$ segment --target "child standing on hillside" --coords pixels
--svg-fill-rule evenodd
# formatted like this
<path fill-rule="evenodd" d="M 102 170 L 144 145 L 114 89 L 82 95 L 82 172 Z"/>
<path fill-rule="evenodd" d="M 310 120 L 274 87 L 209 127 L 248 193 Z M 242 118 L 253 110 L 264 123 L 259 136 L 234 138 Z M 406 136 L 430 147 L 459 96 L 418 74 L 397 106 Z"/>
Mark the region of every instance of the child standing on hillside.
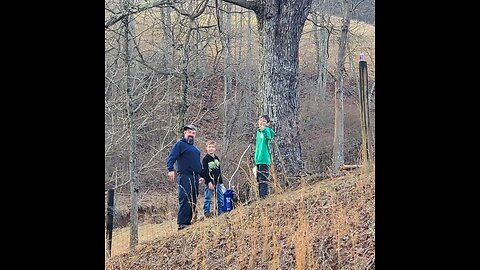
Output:
<path fill-rule="evenodd" d="M 209 140 L 206 144 L 206 149 L 207 153 L 202 161 L 202 170 L 201 177 L 204 178 L 204 213 L 205 217 L 211 217 L 210 206 L 212 199 L 213 192 L 215 191 L 216 195 L 217 207 L 217 211 L 218 215 L 222 213 L 223 197 L 223 193 L 221 188 L 221 184 L 223 184 L 223 181 L 220 168 L 220 162 L 218 158 L 215 154 L 216 148 L 216 144 L 214 140 Z"/>
<path fill-rule="evenodd" d="M 272 140 L 276 133 L 269 127 L 270 119 L 268 115 L 263 115 L 259 117 L 258 124 L 258 128 L 256 132 L 256 142 L 255 155 L 254 159 L 256 167 L 256 176 L 259 188 L 259 195 L 261 199 L 267 197 L 269 192 L 268 190 L 270 165 L 271 163 L 271 153 L 270 144 Z"/>

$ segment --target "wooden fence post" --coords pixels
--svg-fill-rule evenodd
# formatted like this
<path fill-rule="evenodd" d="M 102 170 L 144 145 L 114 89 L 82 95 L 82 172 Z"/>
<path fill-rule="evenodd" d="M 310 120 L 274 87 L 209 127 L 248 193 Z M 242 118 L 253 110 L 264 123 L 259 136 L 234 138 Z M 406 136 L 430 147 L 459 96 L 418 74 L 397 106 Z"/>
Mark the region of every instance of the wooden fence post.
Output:
<path fill-rule="evenodd" d="M 111 257 L 111 250 L 112 238 L 113 224 L 114 204 L 114 189 L 110 189 L 108 190 L 107 199 L 107 218 L 106 222 L 107 234 L 107 251 L 108 257 Z"/>

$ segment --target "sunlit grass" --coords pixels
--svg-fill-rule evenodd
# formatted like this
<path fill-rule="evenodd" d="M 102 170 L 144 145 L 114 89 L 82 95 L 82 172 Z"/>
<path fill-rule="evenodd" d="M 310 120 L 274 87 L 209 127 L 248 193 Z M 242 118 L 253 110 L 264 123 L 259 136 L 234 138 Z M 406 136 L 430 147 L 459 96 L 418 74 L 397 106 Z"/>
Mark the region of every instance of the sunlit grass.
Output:
<path fill-rule="evenodd" d="M 107 269 L 119 269 L 119 264 L 134 269 L 150 269 L 155 267 L 147 264 L 139 268 L 131 261 L 140 256 L 152 256 L 155 265 L 162 265 L 163 269 L 174 266 L 177 260 L 188 263 L 184 267 L 191 269 L 204 269 L 214 267 L 233 269 L 368 269 L 374 262 L 374 228 L 375 222 L 374 207 L 374 172 L 355 174 L 333 179 L 327 179 L 314 184 L 303 183 L 297 190 L 285 192 L 281 194 L 272 194 L 262 201 L 255 201 L 248 205 L 239 205 L 232 211 L 213 218 L 200 220 L 184 231 L 176 231 L 175 221 L 170 221 L 160 225 L 142 226 L 140 230 L 140 237 L 145 245 L 153 245 L 171 248 L 161 251 L 169 253 L 168 259 L 162 259 L 151 248 L 114 257 L 106 263 Z M 123 234 L 117 231 L 114 245 L 117 249 L 116 254 L 128 251 L 128 229 L 122 229 Z"/>

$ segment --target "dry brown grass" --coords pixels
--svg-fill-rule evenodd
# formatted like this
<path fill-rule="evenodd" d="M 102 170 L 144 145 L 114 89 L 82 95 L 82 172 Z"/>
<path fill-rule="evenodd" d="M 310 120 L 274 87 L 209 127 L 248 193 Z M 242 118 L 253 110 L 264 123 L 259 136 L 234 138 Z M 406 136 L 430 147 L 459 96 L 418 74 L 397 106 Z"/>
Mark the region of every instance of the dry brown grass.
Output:
<path fill-rule="evenodd" d="M 105 269 L 365 269 L 374 268 L 375 254 L 374 248 L 375 220 L 375 190 L 374 173 L 362 173 L 354 172 L 346 176 L 321 181 L 312 185 L 304 182 L 298 190 L 279 194 L 273 194 L 264 200 L 245 206 L 239 205 L 232 211 L 215 218 L 204 220 L 196 223 L 186 230 L 175 231 L 172 223 L 151 231 L 160 235 L 149 242 L 142 242 L 135 251 L 116 256 L 106 261 Z"/>
<path fill-rule="evenodd" d="M 177 225 L 175 220 L 170 220 L 160 224 L 147 224 L 139 225 L 139 241 L 141 243 L 150 241 L 154 239 L 165 237 L 170 235 L 177 230 Z M 130 227 L 124 227 L 126 228 L 114 229 L 112 236 L 112 257 L 129 251 L 130 231 Z"/>

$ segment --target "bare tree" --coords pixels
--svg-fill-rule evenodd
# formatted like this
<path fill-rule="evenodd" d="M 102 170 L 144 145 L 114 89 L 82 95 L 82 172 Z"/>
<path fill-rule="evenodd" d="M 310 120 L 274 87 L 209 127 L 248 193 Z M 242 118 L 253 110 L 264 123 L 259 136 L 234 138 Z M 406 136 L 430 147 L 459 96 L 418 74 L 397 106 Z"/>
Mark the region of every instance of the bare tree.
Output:
<path fill-rule="evenodd" d="M 344 91 L 345 69 L 345 62 L 349 28 L 352 12 L 352 5 L 351 0 L 343 0 L 343 16 L 339 41 L 339 46 L 337 60 L 338 61 L 337 65 L 335 83 L 335 125 L 333 155 L 333 168 L 336 172 L 344 163 L 344 112 L 343 107 L 344 97 L 343 99 Z"/>
<path fill-rule="evenodd" d="M 202 1 L 197 1 L 196 0 L 197 4 L 190 7 L 190 10 L 179 9 L 175 9 L 178 13 L 186 19 L 187 28 L 186 31 L 182 46 L 182 53 L 179 70 L 180 68 L 181 89 L 179 107 L 177 117 L 177 136 L 180 137 L 182 133 L 182 128 L 185 124 L 187 110 L 189 106 L 188 100 L 187 99 L 190 86 L 190 78 L 191 76 L 189 71 L 191 62 L 191 52 L 193 36 L 193 31 L 199 28 L 195 25 L 195 19 L 199 17 L 205 10 L 207 6 L 208 0 L 204 0 Z"/>
<path fill-rule="evenodd" d="M 232 92 L 232 78 L 233 74 L 232 59 L 231 32 L 231 5 L 225 3 L 225 10 L 224 15 L 218 18 L 219 25 L 218 23 L 219 34 L 222 46 L 223 55 L 224 61 L 224 70 L 223 74 L 224 80 L 223 119 L 224 117 L 223 126 L 223 147 L 222 151 L 224 154 L 228 152 L 229 145 L 232 128 L 232 121 L 230 117 L 232 108 L 228 105 L 230 104 L 229 100 L 231 96 Z M 220 14 L 219 12 L 217 16 Z"/>
<path fill-rule="evenodd" d="M 268 114 L 273 121 L 272 126 L 276 133 L 273 150 L 273 156 L 275 167 L 279 175 L 286 177 L 298 175 L 304 168 L 301 156 L 301 147 L 298 138 L 299 133 L 298 112 L 299 108 L 297 87 L 298 83 L 298 55 L 299 43 L 304 24 L 310 9 L 312 0 L 287 1 L 277 0 L 261 0 L 255 1 L 233 0 L 223 0 L 225 1 L 254 11 L 257 18 L 260 41 L 260 69 L 257 102 L 258 114 Z"/>
<path fill-rule="evenodd" d="M 328 48 L 332 24 L 331 21 L 331 10 L 329 10 L 331 3 L 327 0 L 315 0 L 311 11 L 313 27 L 312 28 L 314 32 L 316 52 L 317 75 L 316 86 L 318 94 L 320 101 L 325 100 L 327 81 L 328 77 L 327 68 L 327 61 L 329 57 Z M 315 95 L 315 100 L 317 99 L 317 95 Z"/>
<path fill-rule="evenodd" d="M 134 40 L 136 32 L 135 25 L 135 21 L 132 15 L 126 15 L 123 19 L 125 34 L 125 54 L 127 90 L 128 102 L 127 111 L 128 111 L 130 135 L 130 148 L 129 169 L 131 205 L 130 212 L 130 249 L 133 249 L 138 243 L 138 197 L 139 189 L 138 185 L 137 160 L 137 149 L 136 151 L 137 134 L 135 122 L 135 107 L 134 96 L 135 88 L 136 66 L 134 59 L 135 58 L 134 49 Z M 125 9 L 127 10 L 134 5 L 134 0 L 125 0 L 124 5 Z"/>

